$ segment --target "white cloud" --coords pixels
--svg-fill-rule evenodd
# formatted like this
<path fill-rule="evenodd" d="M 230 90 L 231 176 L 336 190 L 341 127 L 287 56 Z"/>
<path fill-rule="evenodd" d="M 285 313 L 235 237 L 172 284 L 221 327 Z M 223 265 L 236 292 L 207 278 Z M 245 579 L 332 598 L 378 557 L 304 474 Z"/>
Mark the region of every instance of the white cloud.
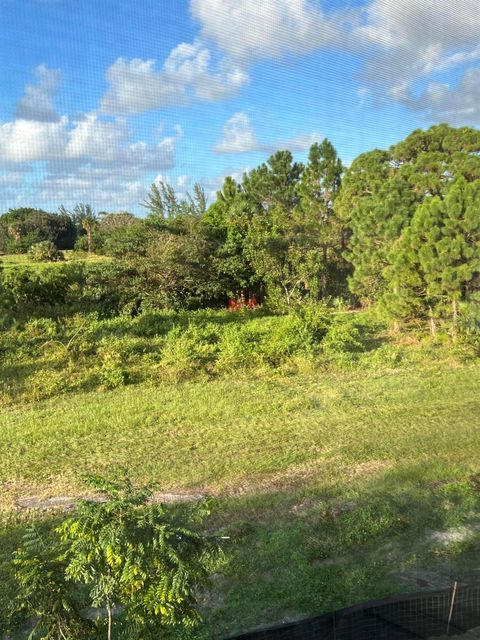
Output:
<path fill-rule="evenodd" d="M 291 151 L 303 151 L 308 149 L 314 142 L 318 141 L 319 137 L 315 132 L 308 134 L 301 134 L 289 139 L 279 140 L 272 142 L 260 142 L 257 137 L 248 115 L 244 112 L 237 112 L 226 122 L 223 128 L 223 138 L 214 146 L 214 151 L 219 154 L 228 153 L 239 153 L 258 152 L 273 153 L 279 149 L 288 149 Z"/>
<path fill-rule="evenodd" d="M 20 186 L 23 181 L 23 174 L 20 172 L 11 172 L 7 173 L 0 174 L 0 187 L 11 187 Z"/>
<path fill-rule="evenodd" d="M 61 81 L 62 75 L 59 70 L 49 69 L 43 64 L 36 68 L 37 83 L 26 85 L 24 96 L 20 100 L 17 109 L 16 118 L 24 120 L 29 120 L 45 122 L 58 122 L 60 118 L 55 109 L 53 102 L 53 96 Z"/>
<path fill-rule="evenodd" d="M 26 203 L 26 199 L 31 198 L 35 206 L 48 206 L 52 202 L 72 206 L 79 201 L 89 201 L 97 207 L 116 208 L 135 208 L 144 198 L 148 189 L 148 174 L 157 171 L 168 171 L 175 166 L 175 148 L 178 135 L 168 136 L 153 144 L 134 140 L 124 119 L 106 120 L 95 113 L 91 113 L 71 123 L 65 115 L 58 123 L 18 120 L 0 124 L 0 170 L 0 198 L 8 207 Z"/>
<path fill-rule="evenodd" d="M 37 122 L 25 120 L 18 120 L 0 124 L 0 157 L 3 165 L 22 164 L 39 161 L 55 163 L 67 166 L 79 166 L 82 162 L 95 166 L 106 166 L 116 170 L 120 167 L 131 166 L 143 171 L 170 168 L 174 165 L 175 145 L 177 136 L 168 136 L 155 144 L 149 144 L 143 141 L 132 141 L 126 121 L 122 119 L 107 122 L 91 112 L 78 121 L 70 122 L 64 115 L 58 123 Z"/>
<path fill-rule="evenodd" d="M 101 101 L 101 112 L 115 115 L 126 115 L 169 106 L 184 106 L 190 103 L 192 95 L 201 100 L 210 101 L 220 100 L 232 96 L 249 81 L 248 74 L 237 64 L 223 58 L 215 65 L 212 60 L 212 54 L 206 46 L 198 40 L 191 44 L 182 43 L 172 50 L 160 71 L 155 69 L 156 61 L 136 59 L 127 61 L 120 57 L 107 71 L 106 77 L 110 86 Z"/>
<path fill-rule="evenodd" d="M 236 59 L 245 61 L 262 58 L 275 58 L 287 53 L 302 54 L 324 47 L 338 44 L 341 38 L 340 16 L 327 16 L 322 10 L 318 1 L 305 0 L 222 0 L 190 0 L 191 14 L 201 23 L 203 36 L 216 42 L 220 48 Z"/>
<path fill-rule="evenodd" d="M 458 0 L 454 3 L 435 0 L 372 0 L 364 9 L 363 22 L 354 32 L 367 55 L 363 76 L 365 83 L 372 87 L 377 97 L 385 96 L 417 110 L 434 119 L 443 118 L 452 123 L 479 121 L 474 105 L 465 106 L 455 97 L 453 88 L 445 88 L 443 83 L 438 81 L 438 76 L 450 70 L 480 61 L 480 14 L 478 10 L 478 0 Z M 475 66 L 466 71 L 458 89 L 468 102 L 475 93 L 472 78 L 476 77 Z M 427 83 L 427 87 L 419 97 L 413 97 L 418 93 L 414 87 L 419 81 Z"/>
<path fill-rule="evenodd" d="M 184 132 L 182 127 L 178 124 L 176 124 L 173 126 L 173 130 L 178 138 L 182 138 L 184 136 Z"/>
<path fill-rule="evenodd" d="M 472 82 L 474 66 L 480 59 L 480 14 L 477 0 L 458 0 L 452 3 L 444 0 L 366 0 L 361 7 L 331 12 L 323 10 L 327 3 L 314 0 L 190 0 L 191 15 L 201 24 L 201 37 L 214 42 L 232 59 L 237 60 L 242 68 L 247 68 L 255 60 L 266 59 L 280 60 L 288 54 L 304 54 L 322 49 L 338 48 L 355 52 L 363 58 L 362 87 L 358 95 L 360 108 L 370 96 L 374 104 L 387 100 L 403 103 L 431 117 L 442 116 L 452 122 L 479 122 L 470 96 L 476 95 Z M 257 141 L 251 128 L 239 118 L 228 123 L 223 138 L 216 147 L 216 152 L 243 152 L 265 147 Z M 469 103 L 467 107 L 454 98 L 454 89 L 440 89 L 439 77 L 454 69 L 469 66 L 458 88 Z M 420 98 L 412 98 L 418 91 L 418 82 L 429 85 Z M 445 102 L 445 108 L 438 108 L 441 101 Z"/>
<path fill-rule="evenodd" d="M 89 159 L 94 162 L 114 162 L 119 149 L 127 138 L 128 132 L 126 121 L 122 119 L 118 119 L 114 121 L 102 121 L 95 113 L 87 114 L 75 123 L 73 128 L 69 133 L 69 139 L 65 151 L 66 158 L 82 158 Z"/>
<path fill-rule="evenodd" d="M 187 175 L 178 175 L 176 181 L 176 187 L 181 190 L 185 190 L 187 187 L 190 181 L 190 177 Z"/>
<path fill-rule="evenodd" d="M 65 116 L 57 122 L 46 122 L 20 119 L 0 124 L 0 160 L 1 164 L 55 160 L 63 157 L 68 138 L 68 120 Z"/>
<path fill-rule="evenodd" d="M 143 141 L 132 142 L 127 129 L 123 121 L 104 123 L 91 113 L 83 123 L 82 127 L 77 126 L 72 130 L 64 161 L 50 164 L 48 174 L 40 186 L 41 197 L 46 201 L 62 202 L 69 205 L 79 201 L 86 201 L 94 203 L 96 207 L 127 209 L 137 206 L 145 197 L 149 186 L 148 174 L 155 171 L 168 171 L 175 166 L 175 136 L 166 137 L 156 144 L 148 144 Z M 106 139 L 111 132 L 110 146 L 108 150 L 102 148 L 102 141 Z"/>
<path fill-rule="evenodd" d="M 430 82 L 422 93 L 417 96 L 413 95 L 407 85 L 398 88 L 395 97 L 406 106 L 412 109 L 423 111 L 429 118 L 435 121 L 449 122 L 454 125 L 467 124 L 479 125 L 480 121 L 480 68 L 471 68 L 465 72 L 458 85 L 454 87 L 448 83 Z"/>
<path fill-rule="evenodd" d="M 212 70 L 212 55 L 210 51 L 199 39 L 192 44 L 180 44 L 171 52 L 164 65 L 164 74 L 166 78 L 175 79 L 184 88 L 191 87 L 197 98 L 208 101 L 220 100 L 232 96 L 248 82 L 248 76 L 239 65 L 234 63 L 230 60 L 223 58 L 218 62 L 216 70 Z"/>
<path fill-rule="evenodd" d="M 430 50 L 430 55 L 440 54 L 453 49 L 478 45 L 480 30 L 480 17 L 477 0 L 457 0 L 453 2 L 434 0 L 373 0 L 366 7 L 364 25 L 358 29 L 357 34 L 374 44 L 384 47 L 400 49 L 414 48 L 416 52 Z"/>
<path fill-rule="evenodd" d="M 184 88 L 174 78 L 167 81 L 163 74 L 155 71 L 155 60 L 149 60 L 133 59 L 129 61 L 120 58 L 107 69 L 106 78 L 110 86 L 108 90 L 101 100 L 101 109 L 104 113 L 125 115 L 168 106 L 180 106 L 189 103 Z"/>
<path fill-rule="evenodd" d="M 145 198 L 147 187 L 140 178 L 122 170 L 115 172 L 84 166 L 73 174 L 51 173 L 44 177 L 38 186 L 37 197 L 41 202 L 48 202 L 62 203 L 68 207 L 72 207 L 78 202 L 90 202 L 97 208 L 125 210 L 136 206 Z"/>
<path fill-rule="evenodd" d="M 222 140 L 218 142 L 214 149 L 215 153 L 241 153 L 255 151 L 259 150 L 259 143 L 249 118 L 245 112 L 237 112 L 226 122 L 223 128 L 223 135 Z"/>

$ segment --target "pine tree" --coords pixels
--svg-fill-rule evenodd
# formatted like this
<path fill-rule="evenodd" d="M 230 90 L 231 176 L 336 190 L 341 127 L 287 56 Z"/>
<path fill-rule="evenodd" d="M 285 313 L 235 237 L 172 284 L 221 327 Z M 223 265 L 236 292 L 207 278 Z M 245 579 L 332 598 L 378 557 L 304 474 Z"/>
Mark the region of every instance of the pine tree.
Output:
<path fill-rule="evenodd" d="M 384 302 L 390 310 L 395 310 L 401 316 L 428 314 L 432 331 L 435 317 L 449 316 L 455 328 L 460 302 L 467 299 L 475 292 L 480 271 L 480 180 L 469 183 L 461 176 L 452 183 L 445 197 L 437 196 L 430 198 L 418 207 L 407 230 L 392 251 L 392 266 L 385 272 L 390 284 L 384 298 Z M 398 299 L 394 305 L 395 295 Z"/>
<path fill-rule="evenodd" d="M 462 176 L 468 183 L 480 178 L 480 132 L 466 127 L 458 129 L 443 124 L 432 127 L 426 131 L 417 130 L 387 152 L 375 151 L 359 156 L 352 164 L 344 179 L 341 193 L 337 202 L 337 210 L 349 229 L 349 245 L 346 255 L 353 267 L 354 273 L 350 280 L 350 289 L 364 301 L 374 302 L 384 297 L 389 287 L 388 271 L 396 254 L 391 250 L 408 227 L 419 205 L 436 196 L 443 198 L 448 191 L 452 182 Z"/>
<path fill-rule="evenodd" d="M 307 165 L 297 186 L 297 191 L 299 198 L 296 218 L 304 233 L 308 237 L 310 246 L 315 245 L 317 250 L 314 260 L 319 282 L 319 296 L 324 297 L 335 289 L 333 282 L 335 276 L 346 267 L 341 255 L 344 243 L 344 230 L 340 220 L 335 213 L 334 203 L 340 189 L 343 166 L 332 143 L 326 139 L 320 144 L 316 143 L 311 146 Z"/>

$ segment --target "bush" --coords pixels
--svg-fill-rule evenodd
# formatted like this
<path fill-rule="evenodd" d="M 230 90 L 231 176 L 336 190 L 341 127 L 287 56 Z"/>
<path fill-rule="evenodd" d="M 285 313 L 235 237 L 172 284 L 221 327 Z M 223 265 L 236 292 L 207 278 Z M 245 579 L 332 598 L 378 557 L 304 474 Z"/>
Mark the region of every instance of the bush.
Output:
<path fill-rule="evenodd" d="M 65 265 L 60 267 L 46 267 L 40 270 L 35 270 L 31 268 L 18 268 L 7 271 L 4 275 L 3 285 L 10 297 L 14 312 L 22 314 L 34 315 L 39 312 L 45 313 L 45 307 L 49 307 L 64 304 L 67 298 L 72 282 Z"/>
<path fill-rule="evenodd" d="M 26 323 L 23 333 L 26 339 L 34 340 L 39 339 L 45 340 L 53 338 L 57 335 L 57 325 L 51 318 L 35 318 Z"/>
<path fill-rule="evenodd" d="M 162 352 L 161 361 L 162 369 L 175 379 L 179 379 L 192 376 L 197 370 L 204 369 L 215 357 L 217 351 L 218 331 L 214 325 L 210 323 L 203 327 L 190 324 L 185 330 L 179 326 L 173 327 L 166 336 Z"/>
<path fill-rule="evenodd" d="M 322 349 L 324 354 L 331 360 L 341 366 L 350 366 L 357 362 L 360 353 L 365 350 L 364 344 L 358 327 L 342 318 L 337 316 L 331 325 L 322 342 Z"/>
<path fill-rule="evenodd" d="M 127 353 L 126 355 L 124 342 L 122 339 L 102 338 L 97 349 L 97 353 L 101 362 L 100 377 L 101 383 L 108 389 L 113 389 L 125 385 L 128 381 L 129 376 L 126 367 Z"/>
<path fill-rule="evenodd" d="M 40 370 L 26 379 L 25 392 L 25 396 L 27 400 L 38 401 L 56 396 L 66 391 L 68 387 L 64 371 L 48 370 Z"/>
<path fill-rule="evenodd" d="M 52 241 L 44 240 L 31 246 L 28 252 L 29 259 L 35 262 L 55 262 L 64 260 L 64 253 L 58 249 Z"/>
<path fill-rule="evenodd" d="M 33 525 L 27 529 L 22 545 L 13 554 L 11 568 L 16 584 L 16 594 L 10 606 L 10 626 L 13 632 L 34 624 L 30 637 L 88 640 L 95 638 L 126 638 L 133 640 L 168 637 L 168 628 L 177 629 L 196 626 L 201 620 L 199 609 L 199 595 L 208 583 L 208 577 L 222 566 L 224 558 L 218 539 L 202 535 L 198 530 L 204 519 L 211 514 L 207 500 L 180 510 L 174 505 L 148 503 L 152 492 L 145 488 L 135 488 L 128 479 L 111 481 L 96 477 L 91 479 L 92 488 L 102 493 L 104 501 L 83 500 L 76 507 L 74 512 L 54 529 Z M 100 616 L 93 622 L 86 613 L 94 607 Z"/>
<path fill-rule="evenodd" d="M 469 354 L 474 357 L 480 355 L 480 307 L 478 303 L 462 306 L 458 322 L 457 333 L 459 347 L 464 350 L 466 356 Z"/>
<path fill-rule="evenodd" d="M 261 332 L 253 326 L 248 324 L 241 326 L 235 325 L 227 326 L 224 330 L 219 343 L 219 355 L 217 360 L 216 367 L 219 371 L 234 371 L 240 369 L 252 368 L 259 365 L 262 360 L 261 348 L 262 336 Z"/>
<path fill-rule="evenodd" d="M 332 315 L 331 311 L 326 305 L 319 303 L 307 301 L 295 308 L 294 315 L 301 321 L 304 331 L 308 332 L 310 341 L 315 343 L 321 341 L 325 336 L 332 322 Z"/>
<path fill-rule="evenodd" d="M 404 358 L 404 354 L 398 346 L 387 344 L 362 355 L 361 362 L 362 367 L 367 367 L 371 369 L 387 368 L 391 369 L 400 366 Z"/>

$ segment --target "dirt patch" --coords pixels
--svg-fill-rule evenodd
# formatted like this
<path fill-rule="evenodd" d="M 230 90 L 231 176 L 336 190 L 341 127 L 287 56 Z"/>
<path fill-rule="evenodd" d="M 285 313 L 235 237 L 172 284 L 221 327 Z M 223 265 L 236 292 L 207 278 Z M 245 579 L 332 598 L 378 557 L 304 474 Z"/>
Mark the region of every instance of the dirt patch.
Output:
<path fill-rule="evenodd" d="M 366 476 L 370 476 L 378 474 L 384 471 L 392 466 L 392 463 L 390 461 L 378 460 L 372 460 L 354 466 L 351 470 L 351 477 Z"/>
<path fill-rule="evenodd" d="M 33 496 L 16 499 L 16 506 L 21 509 L 26 510 L 35 510 L 46 511 L 54 509 L 60 509 L 64 511 L 68 511 L 74 509 L 79 500 L 84 499 L 95 502 L 103 502 L 107 499 L 100 495 L 90 495 L 86 496 L 59 496 L 47 498 L 41 498 Z M 149 501 L 151 504 L 168 503 L 191 502 L 197 502 L 205 498 L 207 494 L 199 493 L 177 492 L 168 492 L 166 493 L 158 492 L 153 494 Z"/>
<path fill-rule="evenodd" d="M 432 531 L 427 534 L 427 541 L 430 542 L 446 546 L 452 543 L 457 543 L 466 541 L 473 537 L 478 535 L 480 531 L 480 523 L 473 523 L 473 524 L 466 526 L 444 530 Z"/>
<path fill-rule="evenodd" d="M 275 493 L 288 490 L 293 490 L 304 487 L 307 482 L 321 479 L 323 486 L 328 485 L 334 476 L 334 472 L 338 467 L 338 462 L 333 457 L 325 458 L 325 452 L 319 452 L 319 457 L 304 463 L 296 465 L 292 465 L 278 472 L 270 473 L 242 478 L 235 481 L 235 484 L 228 485 L 220 492 L 224 495 L 235 497 L 239 496 L 250 495 L 254 493 Z"/>

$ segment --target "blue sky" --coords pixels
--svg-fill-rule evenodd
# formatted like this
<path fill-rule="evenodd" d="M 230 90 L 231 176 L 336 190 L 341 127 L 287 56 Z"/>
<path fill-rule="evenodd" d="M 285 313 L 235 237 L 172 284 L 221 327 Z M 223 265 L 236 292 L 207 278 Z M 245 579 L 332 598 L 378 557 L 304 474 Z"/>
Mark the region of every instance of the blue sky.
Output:
<path fill-rule="evenodd" d="M 414 129 L 439 122 L 480 125 L 480 14 L 477 0 L 289 0 L 32 0 L 0 0 L 0 212 L 15 206 L 35 206 L 54 211 L 61 203 L 69 207 L 80 201 L 92 203 L 99 210 L 128 210 L 138 213 L 152 180 L 169 180 L 181 195 L 199 180 L 212 200 L 227 173 L 240 177 L 244 170 L 255 167 L 278 148 L 290 148 L 297 159 L 305 159 L 311 142 L 329 137 L 347 164 L 361 152 L 376 147 L 387 147 Z"/>

